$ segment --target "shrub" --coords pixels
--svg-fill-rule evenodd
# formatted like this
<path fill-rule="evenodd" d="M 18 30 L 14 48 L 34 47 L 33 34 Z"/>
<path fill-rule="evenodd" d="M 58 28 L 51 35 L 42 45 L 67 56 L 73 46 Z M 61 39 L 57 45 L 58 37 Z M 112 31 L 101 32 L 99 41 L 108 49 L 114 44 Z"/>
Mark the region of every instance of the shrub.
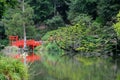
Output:
<path fill-rule="evenodd" d="M 28 80 L 28 76 L 27 69 L 21 61 L 7 57 L 0 57 L 0 78 L 3 80 L 7 80 L 5 79 L 10 80 Z"/>
<path fill-rule="evenodd" d="M 117 23 L 114 24 L 114 28 L 116 32 L 118 37 L 120 37 L 120 11 L 117 15 Z"/>
<path fill-rule="evenodd" d="M 93 22 L 85 23 L 87 22 L 81 23 L 81 20 L 79 23 L 73 26 L 66 27 L 60 28 L 56 30 L 49 32 L 41 39 L 46 40 L 50 41 L 49 40 L 56 43 L 57 46 L 61 49 L 65 51 L 66 55 L 73 56 L 77 54 L 85 55 L 89 57 L 89 56 L 91 57 L 92 56 L 96 56 L 107 55 L 107 53 L 108 53 L 112 50 L 112 46 L 111 45 L 115 44 L 111 41 L 113 41 L 113 37 L 111 37 L 115 35 L 114 34 L 110 35 L 112 34 L 106 29 L 106 26 L 101 26 L 100 24 Z M 110 28 L 108 29 L 112 32 L 113 30 Z"/>

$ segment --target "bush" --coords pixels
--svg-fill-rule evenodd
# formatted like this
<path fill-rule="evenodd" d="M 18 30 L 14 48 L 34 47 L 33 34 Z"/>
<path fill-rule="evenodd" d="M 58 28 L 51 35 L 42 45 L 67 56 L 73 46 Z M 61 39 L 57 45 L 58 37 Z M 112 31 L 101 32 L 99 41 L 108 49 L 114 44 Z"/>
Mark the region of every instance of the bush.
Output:
<path fill-rule="evenodd" d="M 80 22 L 82 21 L 78 22 L 79 23 L 73 26 L 66 27 L 60 28 L 58 29 L 47 33 L 42 39 L 45 40 L 51 41 L 56 43 L 57 46 L 67 52 L 66 53 L 66 54 L 72 56 L 78 54 L 85 55 L 89 57 L 89 56 L 91 57 L 92 56 L 96 56 L 107 55 L 107 53 L 108 53 L 112 50 L 112 46 L 111 45 L 115 44 L 112 41 L 114 35 L 112 34 L 111 36 L 111 34 L 107 29 L 106 31 L 106 26 L 102 26 L 99 24 L 95 22 L 86 22 L 82 23 Z M 112 32 L 113 30 L 110 28 L 108 29 Z"/>
<path fill-rule="evenodd" d="M 117 15 L 117 23 L 114 24 L 114 28 L 117 34 L 118 38 L 120 37 L 120 11 Z"/>
<path fill-rule="evenodd" d="M 24 80 L 22 79 L 27 80 L 28 80 L 28 76 L 27 69 L 21 61 L 7 57 L 0 57 L 0 79 L 3 80 Z"/>
<path fill-rule="evenodd" d="M 92 18 L 90 17 L 92 16 L 87 16 L 89 15 L 85 14 L 73 13 L 76 15 L 71 15 L 70 13 L 68 18 L 70 18 L 68 19 L 72 21 L 70 22 L 74 25 L 80 22 L 82 23 L 87 22 L 85 23 L 90 23 Z"/>

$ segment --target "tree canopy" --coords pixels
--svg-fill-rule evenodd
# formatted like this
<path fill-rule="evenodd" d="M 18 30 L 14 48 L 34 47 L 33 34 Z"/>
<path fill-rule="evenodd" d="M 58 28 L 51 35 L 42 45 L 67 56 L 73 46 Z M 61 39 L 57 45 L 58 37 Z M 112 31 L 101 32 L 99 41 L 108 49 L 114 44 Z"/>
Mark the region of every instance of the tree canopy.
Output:
<path fill-rule="evenodd" d="M 22 4 L 19 4 L 18 6 L 13 9 L 14 8 L 12 8 L 7 11 L 6 12 L 4 18 L 2 20 L 4 24 L 5 28 L 5 32 L 7 36 L 12 35 L 17 35 L 22 38 L 23 34 L 23 22 L 25 24 L 27 36 L 34 36 L 36 32 L 34 31 L 36 30 L 34 26 L 34 23 L 32 19 L 33 19 L 33 13 L 34 15 L 33 10 L 29 5 L 25 4 L 25 12 L 22 11 Z"/>

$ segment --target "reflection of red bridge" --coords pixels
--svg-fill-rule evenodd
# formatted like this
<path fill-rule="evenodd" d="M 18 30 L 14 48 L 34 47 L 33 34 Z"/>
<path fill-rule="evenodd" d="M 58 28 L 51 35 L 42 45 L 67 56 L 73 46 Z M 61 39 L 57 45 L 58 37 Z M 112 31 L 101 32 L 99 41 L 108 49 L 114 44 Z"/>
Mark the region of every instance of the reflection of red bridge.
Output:
<path fill-rule="evenodd" d="M 33 62 L 39 60 L 40 60 L 40 56 L 37 55 L 33 53 L 34 48 L 41 45 L 42 43 L 40 41 L 36 41 L 32 39 L 30 40 L 26 40 L 26 46 L 29 47 L 30 51 L 31 49 L 32 51 L 28 53 L 30 54 L 26 56 L 26 61 L 29 62 Z M 10 44 L 12 46 L 16 46 L 20 48 L 23 48 L 24 46 L 24 40 L 20 40 L 19 41 L 18 36 L 9 36 Z M 21 57 L 22 59 L 23 57 L 20 56 L 22 56 L 22 54 L 15 54 L 17 55 L 13 57 L 18 58 L 20 58 Z"/>

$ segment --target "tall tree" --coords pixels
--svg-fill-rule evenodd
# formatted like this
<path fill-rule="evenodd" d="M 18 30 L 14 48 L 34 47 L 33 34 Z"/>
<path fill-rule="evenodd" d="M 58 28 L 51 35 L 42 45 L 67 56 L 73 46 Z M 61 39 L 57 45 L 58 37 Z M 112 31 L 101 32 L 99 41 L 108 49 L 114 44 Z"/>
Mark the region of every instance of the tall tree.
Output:
<path fill-rule="evenodd" d="M 119 6 L 120 2 L 119 0 L 99 0 L 99 2 L 97 6 L 97 14 L 98 16 L 97 17 L 101 18 L 105 21 L 111 21 L 112 17 L 115 17 L 117 13 L 118 13 L 120 9 L 120 4 Z"/>
<path fill-rule="evenodd" d="M 33 7 L 35 15 L 34 13 L 34 19 L 35 23 L 37 23 L 42 22 L 48 18 L 52 15 L 54 14 L 54 3 L 53 5 L 51 0 L 25 0 L 31 5 L 29 6 Z"/>
<path fill-rule="evenodd" d="M 1 20 L 4 15 L 5 11 L 7 11 L 8 8 L 13 7 L 17 4 L 17 0 L 0 0 L 0 49 L 1 49 L 5 46 L 3 45 L 7 45 L 8 41 L 6 40 L 5 29 L 5 28 L 2 22 L 1 21 Z"/>
<path fill-rule="evenodd" d="M 101 21 L 103 24 L 103 22 L 106 23 L 106 22 L 111 20 L 112 18 L 113 17 L 117 14 L 120 8 L 120 1 L 118 0 L 71 0 L 70 6 L 68 7 L 70 7 L 69 16 L 69 18 L 70 16 L 72 20 L 75 16 L 76 15 L 77 17 L 80 13 L 84 13 L 92 16 L 94 20 L 97 19 L 97 21 Z"/>
<path fill-rule="evenodd" d="M 17 0 L 0 0 L 0 19 L 1 19 L 4 13 L 8 6 L 9 7 L 14 7 L 17 2 Z"/>
<path fill-rule="evenodd" d="M 34 17 L 35 23 L 44 22 L 46 19 L 50 19 L 58 14 L 60 14 L 65 23 L 69 23 L 68 19 L 67 18 L 67 12 L 69 9 L 69 4 L 67 3 L 70 3 L 70 0 L 35 0 L 37 1 L 33 0 L 27 0 L 27 1 L 30 5 L 31 6 L 34 8 L 35 16 Z"/>
<path fill-rule="evenodd" d="M 34 24 L 32 18 L 33 20 L 33 13 L 34 15 L 33 10 L 29 5 L 28 6 L 25 2 L 25 10 L 23 13 L 22 9 L 22 5 L 20 2 L 19 5 L 18 4 L 15 8 L 11 8 L 7 11 L 6 12 L 4 18 L 2 20 L 4 24 L 5 28 L 5 32 L 7 36 L 12 35 L 17 35 L 21 37 L 22 39 L 23 35 L 23 26 L 22 28 L 23 24 L 24 23 L 26 27 L 26 30 L 27 36 L 31 37 L 29 36 L 34 36 L 36 32 L 35 29 Z"/>
<path fill-rule="evenodd" d="M 69 20 L 66 18 L 68 17 L 67 13 L 69 9 L 69 6 L 70 0 L 56 0 L 56 4 L 55 2 L 56 6 L 56 12 L 57 12 L 61 15 L 63 20 L 66 24 L 70 24 Z"/>
<path fill-rule="evenodd" d="M 97 15 L 96 13 L 96 9 L 97 3 L 96 4 L 97 0 L 70 0 L 71 2 L 69 8 L 70 8 L 69 15 L 70 16 L 74 15 L 73 16 L 75 15 L 78 16 L 76 15 L 82 13 L 92 15 L 93 17 Z"/>

